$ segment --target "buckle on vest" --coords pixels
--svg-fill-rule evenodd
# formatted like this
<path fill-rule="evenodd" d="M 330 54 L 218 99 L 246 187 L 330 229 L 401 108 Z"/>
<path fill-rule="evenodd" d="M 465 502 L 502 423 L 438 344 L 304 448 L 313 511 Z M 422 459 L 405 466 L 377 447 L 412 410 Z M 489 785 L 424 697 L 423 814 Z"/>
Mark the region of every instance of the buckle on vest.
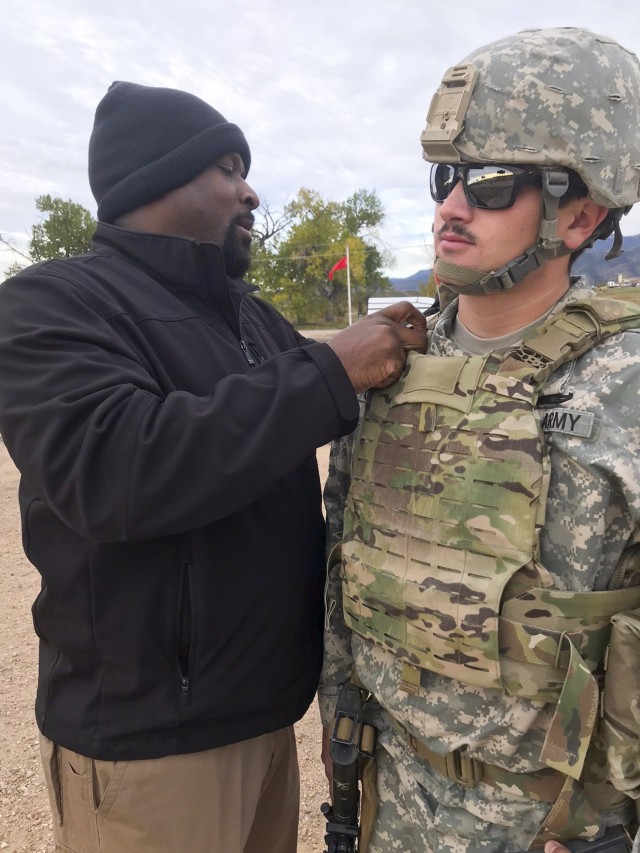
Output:
<path fill-rule="evenodd" d="M 455 750 L 444 756 L 447 770 L 447 774 L 450 779 L 457 782 L 465 787 L 470 788 L 475 787 L 482 778 L 482 766 L 480 762 L 470 756 L 465 752 L 459 750 Z"/>
<path fill-rule="evenodd" d="M 483 763 L 468 755 L 465 751 L 455 750 L 445 755 L 441 755 L 431 750 L 423 744 L 413 735 L 405 730 L 405 736 L 414 752 L 422 759 L 427 761 L 435 769 L 449 780 L 468 788 L 474 788 L 483 778 Z"/>

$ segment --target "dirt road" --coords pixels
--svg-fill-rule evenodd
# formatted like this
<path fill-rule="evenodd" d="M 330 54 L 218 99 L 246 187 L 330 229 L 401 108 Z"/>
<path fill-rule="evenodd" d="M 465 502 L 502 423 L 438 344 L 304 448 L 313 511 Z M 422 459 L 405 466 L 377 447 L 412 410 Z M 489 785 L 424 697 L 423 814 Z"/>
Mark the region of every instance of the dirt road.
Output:
<path fill-rule="evenodd" d="M 8 853 L 53 853 L 49 808 L 41 772 L 33 710 L 37 662 L 37 645 L 31 622 L 30 607 L 37 593 L 39 584 L 37 572 L 27 561 L 22 551 L 17 503 L 17 472 L 0 440 L 0 684 L 0 851 Z M 324 823 L 319 812 L 320 804 L 327 797 L 326 785 L 319 761 L 320 726 L 315 704 L 296 727 L 302 784 L 302 798 L 298 853 L 320 853 L 323 849 Z M 327 451 L 325 447 L 318 452 L 322 477 L 326 477 Z"/>

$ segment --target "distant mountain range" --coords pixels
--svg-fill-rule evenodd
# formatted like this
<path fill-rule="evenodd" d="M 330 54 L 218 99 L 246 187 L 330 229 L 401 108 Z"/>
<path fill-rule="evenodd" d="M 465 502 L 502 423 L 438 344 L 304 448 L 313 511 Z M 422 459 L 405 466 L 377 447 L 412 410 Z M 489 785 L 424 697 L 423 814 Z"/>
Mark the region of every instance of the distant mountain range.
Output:
<path fill-rule="evenodd" d="M 605 241 L 599 241 L 590 249 L 584 252 L 582 256 L 577 260 L 572 269 L 572 274 L 579 275 L 584 275 L 594 284 L 602 284 L 608 281 L 616 281 L 618 276 L 640 278 L 640 235 L 624 236 L 623 247 L 624 251 L 620 257 L 610 261 L 605 261 L 605 256 L 611 247 L 612 243 L 612 237 Z M 403 278 L 389 277 L 395 291 L 406 293 L 417 292 L 422 284 L 427 282 L 431 272 L 431 268 L 417 271 L 411 276 Z"/>

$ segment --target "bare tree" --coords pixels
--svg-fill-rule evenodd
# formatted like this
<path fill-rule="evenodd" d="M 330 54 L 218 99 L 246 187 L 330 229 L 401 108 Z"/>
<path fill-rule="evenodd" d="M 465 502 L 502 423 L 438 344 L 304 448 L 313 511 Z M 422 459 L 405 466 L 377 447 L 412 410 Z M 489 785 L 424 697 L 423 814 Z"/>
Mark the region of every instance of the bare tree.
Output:
<path fill-rule="evenodd" d="M 0 232 L 0 243 L 5 246 L 13 252 L 18 255 L 25 259 L 29 264 L 33 263 L 31 256 L 26 252 L 18 248 L 14 241 L 9 239 L 5 235 Z"/>
<path fill-rule="evenodd" d="M 14 254 L 24 259 L 28 265 L 32 264 L 33 260 L 29 254 L 19 248 L 14 241 L 5 236 L 4 234 L 0 233 L 0 244 L 4 246 Z M 14 260 L 4 271 L 4 277 L 8 278 L 20 272 L 24 265 Z"/>
<path fill-rule="evenodd" d="M 260 248 L 264 248 L 266 244 L 278 234 L 287 229 L 292 222 L 292 217 L 284 211 L 273 211 L 266 200 L 262 200 L 257 210 L 257 216 L 252 231 L 254 238 L 257 242 Z"/>

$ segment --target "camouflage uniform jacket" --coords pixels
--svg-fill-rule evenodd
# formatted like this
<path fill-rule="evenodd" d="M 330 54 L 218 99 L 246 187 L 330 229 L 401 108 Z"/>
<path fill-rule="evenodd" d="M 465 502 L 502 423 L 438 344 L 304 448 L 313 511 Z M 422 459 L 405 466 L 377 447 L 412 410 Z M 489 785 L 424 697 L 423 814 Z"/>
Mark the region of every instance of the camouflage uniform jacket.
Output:
<path fill-rule="evenodd" d="M 544 384 L 540 395 L 571 394 L 570 409 L 586 413 L 584 436 L 569 431 L 561 420 L 549 415 L 542 421 L 551 456 L 551 480 L 540 546 L 542 563 L 550 572 L 558 589 L 583 592 L 640 584 L 632 569 L 622 572 L 623 558 L 640 540 L 640 426 L 637 415 L 640 386 L 640 335 L 635 330 L 613 335 L 577 359 L 560 367 Z M 480 689 L 423 669 L 418 695 L 409 695 L 398 688 L 400 667 L 394 666 L 394 656 L 349 631 L 342 618 L 341 585 L 337 567 L 327 579 L 324 666 L 318 695 L 324 724 L 331 720 L 337 692 L 353 671 L 381 705 L 381 716 L 374 722 L 382 728 L 382 743 L 394 740 L 387 720 L 385 736 L 385 709 L 429 748 L 439 753 L 464 748 L 481 761 L 523 773 L 542 768 L 539 758 L 550 716 L 550 708 L 539 702 L 510 696 L 499 690 Z M 342 512 L 349 481 L 352 435 L 334 444 L 325 495 L 328 520 L 329 550 L 341 538 Z M 444 310 L 435 327 L 428 353 L 449 356 L 464 354 L 450 338 L 457 307 L 455 300 Z M 553 310 L 557 311 L 571 301 L 596 295 L 584 280 L 577 280 Z M 482 785 L 467 797 L 482 798 Z"/>

